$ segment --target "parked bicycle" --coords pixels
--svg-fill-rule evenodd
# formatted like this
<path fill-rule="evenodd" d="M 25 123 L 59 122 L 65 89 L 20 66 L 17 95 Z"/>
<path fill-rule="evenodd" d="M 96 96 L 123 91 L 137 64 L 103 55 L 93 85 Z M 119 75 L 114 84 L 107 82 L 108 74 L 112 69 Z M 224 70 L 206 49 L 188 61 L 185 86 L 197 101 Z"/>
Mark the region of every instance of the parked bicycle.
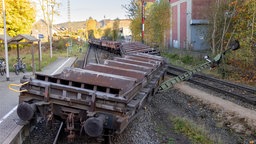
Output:
<path fill-rule="evenodd" d="M 25 73 L 26 71 L 26 65 L 27 64 L 23 63 L 23 59 L 26 57 L 22 57 L 24 58 L 19 58 L 17 59 L 17 63 L 16 63 L 13 65 L 14 69 L 16 75 L 19 75 L 20 71 L 21 72 Z"/>
<path fill-rule="evenodd" d="M 4 73 L 6 73 L 6 68 L 5 59 L 4 58 L 0 58 L 0 73 L 3 77 Z"/>

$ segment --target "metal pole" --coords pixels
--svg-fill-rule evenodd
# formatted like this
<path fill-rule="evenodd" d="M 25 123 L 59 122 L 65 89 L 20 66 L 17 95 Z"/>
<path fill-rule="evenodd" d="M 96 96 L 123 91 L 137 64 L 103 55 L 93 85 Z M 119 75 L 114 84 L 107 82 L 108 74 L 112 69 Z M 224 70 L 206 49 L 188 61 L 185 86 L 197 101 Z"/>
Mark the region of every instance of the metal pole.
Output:
<path fill-rule="evenodd" d="M 33 45 L 31 50 L 32 56 L 32 67 L 33 75 L 35 75 L 35 68 L 34 55 L 34 48 Z"/>
<path fill-rule="evenodd" d="M 51 42 L 50 31 L 50 27 L 51 23 L 50 20 L 49 7 L 49 1 L 47 0 L 47 21 L 48 19 L 47 26 L 47 34 L 48 38 L 47 36 L 50 47 L 50 57 L 52 57 L 51 54 Z"/>
<path fill-rule="evenodd" d="M 5 4 L 4 0 L 2 0 L 2 5 L 3 9 L 2 7 L 3 12 L 4 26 L 4 39 L 5 53 L 6 67 L 6 80 L 9 81 L 9 70 L 8 55 L 8 50 L 7 41 L 6 26 L 6 15 Z"/>
<path fill-rule="evenodd" d="M 53 9 L 54 5 L 52 4 L 51 3 L 52 12 L 51 10 L 52 18 L 50 21 L 50 56 L 52 59 L 52 34 L 53 20 Z"/>
<path fill-rule="evenodd" d="M 52 59 L 52 26 L 50 26 L 50 56 Z"/>
<path fill-rule="evenodd" d="M 144 0 L 142 0 L 142 43 L 144 43 L 144 17 L 145 13 L 144 2 L 145 4 Z"/>
<path fill-rule="evenodd" d="M 39 51 L 38 49 L 39 58 L 39 62 L 38 60 L 39 64 L 39 72 L 41 69 L 41 65 L 42 57 L 41 52 L 42 54 L 41 49 L 41 39 L 39 37 L 38 45 Z"/>
<path fill-rule="evenodd" d="M 41 39 L 39 39 L 39 60 L 42 61 L 42 52 L 41 43 Z"/>

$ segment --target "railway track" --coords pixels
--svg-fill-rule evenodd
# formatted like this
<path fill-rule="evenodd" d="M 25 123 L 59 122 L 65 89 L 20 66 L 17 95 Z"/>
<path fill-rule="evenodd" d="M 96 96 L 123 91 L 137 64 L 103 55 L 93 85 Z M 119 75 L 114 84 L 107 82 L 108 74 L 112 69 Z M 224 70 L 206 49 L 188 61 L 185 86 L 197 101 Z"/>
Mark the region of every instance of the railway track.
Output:
<path fill-rule="evenodd" d="M 208 76 L 201 74 L 194 74 L 192 78 L 188 80 L 190 82 L 194 84 L 199 85 L 206 88 L 213 90 L 217 92 L 225 94 L 227 96 L 249 104 L 254 105 L 256 104 L 256 88 L 254 87 L 246 86 L 238 84 L 236 84 L 226 81 L 218 79 Z M 186 72 L 186 70 L 172 66 L 169 65 L 167 70 L 167 74 L 175 76 L 177 76 Z"/>
<path fill-rule="evenodd" d="M 83 69 L 87 64 L 92 63 L 99 64 L 103 64 L 104 62 L 104 60 L 113 59 L 113 57 L 115 57 L 120 56 L 120 55 L 112 53 L 109 52 L 105 50 L 99 49 L 96 47 L 91 46 L 88 50 L 84 57 L 83 64 L 84 62 Z"/>
<path fill-rule="evenodd" d="M 57 144 L 57 143 L 59 140 L 61 131 L 63 128 L 63 122 L 61 122 L 60 127 L 59 127 L 53 142 L 53 144 Z"/>
<path fill-rule="evenodd" d="M 51 126 L 47 126 L 45 121 L 44 120 L 40 120 L 40 122 L 35 124 L 36 125 L 30 125 L 30 128 L 29 135 L 25 140 L 23 143 L 23 144 L 27 144 L 42 143 L 57 144 L 60 139 L 60 135 L 61 131 L 63 128 L 63 122 L 60 122 L 60 121 L 52 123 Z"/>
<path fill-rule="evenodd" d="M 84 63 L 83 67 L 86 67 L 84 66 L 90 63 L 97 63 L 97 65 L 100 61 L 98 54 L 98 50 L 97 49 L 93 47 L 89 47 L 87 52 L 84 58 L 84 62 L 82 63 Z"/>
<path fill-rule="evenodd" d="M 54 76 L 42 75 L 38 74 L 35 79 L 28 79 L 24 78 L 22 82 L 29 82 L 30 86 L 24 86 L 26 96 L 31 96 L 31 101 L 24 100 L 26 105 L 20 103 L 19 108 L 31 110 L 31 118 L 27 119 L 26 117 L 22 117 L 23 113 L 21 111 L 21 118 L 27 120 L 31 120 L 35 111 L 33 103 L 41 110 L 48 109 L 48 113 L 51 112 L 50 116 L 55 116 L 62 119 L 66 126 L 65 130 L 66 134 L 61 133 L 62 126 L 56 130 L 56 134 L 53 143 L 65 143 L 69 142 L 76 143 L 83 143 L 87 141 L 97 144 L 101 143 L 110 144 L 111 138 L 115 133 L 120 134 L 135 117 L 137 113 L 151 96 L 155 94 L 160 83 L 163 81 L 166 64 L 163 58 L 156 56 L 151 56 L 144 53 L 158 54 L 150 48 L 146 47 L 142 47 L 143 53 L 133 53 L 137 48 L 125 51 L 130 55 L 122 54 L 123 58 L 117 57 L 110 60 L 106 60 L 104 64 L 99 64 L 102 56 L 99 51 L 102 50 L 95 50 L 94 46 L 120 55 L 119 43 L 114 42 L 94 41 L 95 43 L 92 42 L 84 59 L 83 65 L 83 69 L 71 68 L 64 70 L 62 74 Z M 41 115 L 46 115 L 47 113 L 39 111 Z M 90 127 L 95 122 L 95 127 Z M 130 87 L 122 87 L 126 84 Z M 170 68 L 168 73 L 174 69 Z M 89 63 L 97 63 L 93 64 L 86 65 Z M 24 98 L 23 94 L 20 98 Z M 75 141 L 72 139 L 76 137 Z"/>

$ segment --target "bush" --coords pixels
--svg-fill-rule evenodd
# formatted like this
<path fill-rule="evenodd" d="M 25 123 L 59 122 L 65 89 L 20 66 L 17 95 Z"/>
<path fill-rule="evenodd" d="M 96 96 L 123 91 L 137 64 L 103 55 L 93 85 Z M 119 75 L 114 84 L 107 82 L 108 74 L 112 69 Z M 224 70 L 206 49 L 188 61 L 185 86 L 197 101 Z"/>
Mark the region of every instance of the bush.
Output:
<path fill-rule="evenodd" d="M 66 49 L 66 45 L 67 41 L 66 39 L 59 39 L 59 40 L 53 43 L 53 47 L 54 47 L 59 50 L 61 50 Z"/>
<path fill-rule="evenodd" d="M 194 58 L 191 56 L 187 55 L 183 57 L 181 57 L 181 61 L 185 64 L 193 64 L 194 62 Z"/>

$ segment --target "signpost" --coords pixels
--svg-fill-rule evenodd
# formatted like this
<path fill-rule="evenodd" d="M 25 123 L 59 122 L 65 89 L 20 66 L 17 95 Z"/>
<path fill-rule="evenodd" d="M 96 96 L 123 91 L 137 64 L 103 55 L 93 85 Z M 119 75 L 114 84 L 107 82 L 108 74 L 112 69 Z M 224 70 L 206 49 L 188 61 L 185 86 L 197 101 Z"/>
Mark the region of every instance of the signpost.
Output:
<path fill-rule="evenodd" d="M 42 61 L 42 57 L 41 44 L 41 39 L 45 38 L 44 37 L 44 35 L 42 34 L 38 34 L 39 44 L 39 57 L 40 61 Z"/>
<path fill-rule="evenodd" d="M 72 41 L 68 41 L 70 42 L 66 43 L 67 51 L 67 58 L 69 55 L 69 53 L 72 53 Z"/>
<path fill-rule="evenodd" d="M 41 39 L 45 38 L 44 37 L 44 35 L 42 34 L 38 34 L 38 39 L 39 39 L 38 43 L 39 49 L 39 69 L 41 69 L 42 53 L 41 46 Z"/>

